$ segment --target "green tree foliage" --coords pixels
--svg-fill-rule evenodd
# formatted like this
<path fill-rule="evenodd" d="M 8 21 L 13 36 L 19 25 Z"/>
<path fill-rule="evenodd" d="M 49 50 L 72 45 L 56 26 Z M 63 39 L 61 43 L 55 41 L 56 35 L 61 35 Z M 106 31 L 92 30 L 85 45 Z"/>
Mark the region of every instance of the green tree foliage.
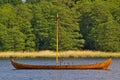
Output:
<path fill-rule="evenodd" d="M 59 50 L 79 50 L 84 48 L 85 49 L 99 50 L 106 51 L 120 51 L 120 28 L 119 30 L 120 24 L 120 8 L 119 3 L 120 5 L 120 0 L 28 0 L 24 3 L 20 0 L 0 0 L 0 50 L 2 51 L 6 51 L 10 50 L 17 51 L 28 50 L 26 51 L 41 50 L 55 50 L 56 48 L 56 15 L 58 12 L 59 16 L 58 20 L 59 24 Z"/>
<path fill-rule="evenodd" d="M 98 0 L 94 1 L 93 2 L 95 3 L 88 2 L 90 3 L 86 2 L 82 3 L 78 3 L 79 7 L 77 7 L 77 12 L 78 10 L 81 14 L 80 21 L 80 28 L 84 38 L 86 42 L 85 45 L 85 49 L 99 50 L 108 51 L 119 51 L 120 45 L 119 47 L 120 42 L 119 41 L 119 37 L 118 37 L 120 32 L 119 31 L 119 26 L 118 24 L 114 22 L 113 18 L 113 14 L 112 16 L 111 11 L 114 7 L 111 8 L 111 5 L 109 8 L 108 4 L 106 7 L 106 4 L 111 2 L 107 2 L 107 3 L 102 1 Z M 117 16 L 118 17 L 117 10 L 113 12 L 114 16 Z M 113 2 L 112 6 L 114 4 Z M 116 20 L 118 21 L 120 19 Z M 84 7 L 85 6 L 87 7 Z"/>
<path fill-rule="evenodd" d="M 120 8 L 116 9 L 112 12 L 112 14 L 113 16 L 115 21 L 120 24 Z"/>
<path fill-rule="evenodd" d="M 78 49 L 82 49 L 84 44 L 84 40 L 82 39 L 82 35 L 78 32 L 80 32 L 79 24 L 77 23 L 78 19 L 78 16 L 77 16 L 75 11 L 72 11 L 75 9 L 70 9 L 70 8 L 63 5 L 64 6 L 60 5 L 61 7 L 58 8 L 59 16 L 59 24 L 60 22 L 59 27 L 59 49 L 64 50 L 71 50 Z"/>
<path fill-rule="evenodd" d="M 6 39 L 4 41 L 4 48 L 5 50 L 16 51 L 24 50 L 25 45 L 24 47 L 24 41 L 25 35 L 19 31 L 15 29 L 8 29 L 7 36 L 6 34 Z"/>
<path fill-rule="evenodd" d="M 16 14 L 17 18 L 17 25 L 13 25 L 16 26 L 17 26 L 21 32 L 25 35 L 26 35 L 25 40 L 25 50 L 29 50 L 27 51 L 31 50 L 35 50 L 35 35 L 34 35 L 32 26 L 31 21 L 33 17 L 32 16 L 32 10 L 30 9 L 31 7 L 31 5 L 26 5 L 28 4 L 24 5 L 18 5 L 16 8 L 16 12 L 17 16 Z"/>
<path fill-rule="evenodd" d="M 26 3 L 32 3 L 30 4 L 38 3 L 42 0 L 26 0 Z"/>
<path fill-rule="evenodd" d="M 22 0 L 0 0 L 0 2 L 1 6 L 3 4 L 9 3 L 13 5 L 21 4 L 22 2 Z"/>
<path fill-rule="evenodd" d="M 55 15 L 54 17 L 52 12 L 53 10 L 53 5 L 50 3 L 45 1 L 41 1 L 43 2 L 34 5 L 33 8 L 33 10 L 34 14 L 33 12 L 34 18 L 33 16 L 32 24 L 34 31 L 34 33 L 36 37 L 36 46 L 37 50 L 50 49 L 55 49 L 55 33 L 54 34 L 55 30 Z M 50 41 L 53 40 L 54 40 L 54 41 Z M 47 6 L 44 6 L 45 5 Z"/>
<path fill-rule="evenodd" d="M 10 50 L 15 50 L 13 51 L 23 50 L 24 48 L 24 41 L 25 35 L 18 31 L 19 30 L 13 29 L 9 29 L 5 26 L 1 24 L 0 27 L 0 50 L 5 50 L 3 51 Z"/>
<path fill-rule="evenodd" d="M 4 50 L 4 45 L 5 47 L 4 43 L 5 45 L 4 41 L 6 37 L 7 33 L 7 27 L 5 25 L 1 24 L 0 25 L 0 50 Z"/>
<path fill-rule="evenodd" d="M 112 21 L 113 22 L 110 21 L 99 25 L 96 27 L 92 28 L 91 32 L 88 37 L 89 41 L 90 46 L 91 44 L 90 48 L 92 49 L 106 51 L 120 51 L 120 27 L 119 29 L 120 24 L 119 26 L 116 22 Z"/>
<path fill-rule="evenodd" d="M 76 49 L 80 49 L 82 48 L 84 44 L 84 40 L 82 39 L 82 35 L 79 34 L 79 25 L 76 21 L 78 20 L 74 18 L 78 18 L 75 15 L 75 11 L 71 10 L 70 8 L 63 4 L 55 4 L 55 5 L 50 3 L 46 1 L 42 1 L 38 4 L 35 4 L 34 7 L 33 11 L 34 13 L 35 11 L 34 16 L 32 23 L 33 21 L 32 25 L 33 23 L 34 30 L 36 37 L 36 45 L 38 50 L 41 49 L 50 49 L 54 50 L 56 49 L 55 45 L 56 46 L 56 16 L 57 12 L 59 15 L 59 50 L 65 50 Z M 44 6 L 45 5 L 47 6 Z"/>
<path fill-rule="evenodd" d="M 29 8 L 26 7 L 28 6 L 22 5 L 15 6 L 17 7 L 15 9 L 12 5 L 8 4 L 4 4 L 6 5 L 1 6 L 0 11 L 0 17 L 1 15 L 0 23 L 6 26 L 7 28 L 7 33 L 10 33 L 6 35 L 5 46 L 6 44 L 5 50 L 31 50 L 35 50 L 35 37 L 32 31 L 33 31 L 32 26 L 30 22 L 32 18 L 31 17 L 32 13 L 31 15 L 30 12 Z M 12 44 L 15 43 L 14 45 Z M 12 32 L 13 30 L 13 34 Z M 13 38 L 14 37 L 16 38 Z M 18 39 L 19 38 L 21 39 Z M 12 41 L 14 42 L 11 42 Z M 20 44 L 17 44 L 18 43 Z M 18 48 L 19 46 L 19 49 Z"/>
<path fill-rule="evenodd" d="M 88 35 L 90 34 L 92 28 L 93 28 L 99 25 L 100 24 L 108 22 L 111 16 L 109 12 L 106 8 L 103 9 L 104 6 L 100 5 L 93 4 L 91 8 L 90 7 L 90 11 L 84 12 L 82 16 L 81 17 L 80 25 L 81 29 L 81 33 L 82 32 L 84 37 L 86 41 L 86 46 L 85 47 L 89 49 L 92 45 L 89 45 L 90 41 L 89 43 Z"/>
<path fill-rule="evenodd" d="M 4 26 L 5 24 L 8 28 L 13 27 L 8 23 L 13 21 L 11 20 L 15 18 L 15 12 L 12 5 L 10 4 L 4 4 L 6 5 L 2 5 L 0 8 L 0 15 L 1 19 L 0 17 L 0 23 L 4 24 Z"/>

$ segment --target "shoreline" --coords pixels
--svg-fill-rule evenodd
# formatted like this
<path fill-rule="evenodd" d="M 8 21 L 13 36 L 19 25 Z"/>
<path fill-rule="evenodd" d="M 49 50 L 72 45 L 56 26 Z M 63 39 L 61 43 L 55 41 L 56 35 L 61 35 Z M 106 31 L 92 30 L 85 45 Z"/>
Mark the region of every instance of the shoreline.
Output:
<path fill-rule="evenodd" d="M 59 53 L 59 57 L 64 58 L 110 58 L 108 57 L 115 58 L 120 58 L 120 52 L 108 52 L 94 51 L 90 51 L 86 50 L 84 51 L 60 51 Z M 56 56 L 56 52 L 55 51 L 43 50 L 45 51 L 40 51 L 26 52 L 28 51 L 24 52 L 15 52 L 11 51 L 5 52 L 0 52 L 0 58 L 2 59 L 6 58 L 4 59 L 9 58 L 55 58 Z"/>

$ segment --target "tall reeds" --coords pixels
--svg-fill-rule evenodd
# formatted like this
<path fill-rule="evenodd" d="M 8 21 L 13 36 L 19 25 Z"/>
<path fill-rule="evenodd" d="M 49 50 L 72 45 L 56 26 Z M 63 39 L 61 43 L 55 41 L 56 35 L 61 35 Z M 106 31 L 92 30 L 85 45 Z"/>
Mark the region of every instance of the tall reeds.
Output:
<path fill-rule="evenodd" d="M 109 57 L 120 58 L 120 52 L 116 53 L 108 52 L 94 51 L 60 51 L 59 53 L 59 57 L 70 58 L 70 57 L 75 58 L 105 58 Z M 47 50 L 46 51 L 42 51 L 28 52 L 0 52 L 0 58 L 41 58 L 45 57 L 50 58 L 55 58 L 56 56 L 56 52 Z"/>

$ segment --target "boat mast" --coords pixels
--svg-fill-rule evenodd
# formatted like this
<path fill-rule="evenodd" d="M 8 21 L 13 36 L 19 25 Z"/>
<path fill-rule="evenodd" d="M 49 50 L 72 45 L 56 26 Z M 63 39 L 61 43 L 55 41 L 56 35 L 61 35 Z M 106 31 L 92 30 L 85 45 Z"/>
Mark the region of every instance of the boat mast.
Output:
<path fill-rule="evenodd" d="M 57 12 L 56 21 L 56 65 L 58 65 L 58 14 Z"/>

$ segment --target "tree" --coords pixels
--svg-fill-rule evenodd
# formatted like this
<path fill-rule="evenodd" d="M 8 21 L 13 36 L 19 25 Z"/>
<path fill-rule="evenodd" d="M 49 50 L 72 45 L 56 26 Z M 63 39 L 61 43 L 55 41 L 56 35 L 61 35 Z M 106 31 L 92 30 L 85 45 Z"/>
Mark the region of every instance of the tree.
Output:
<path fill-rule="evenodd" d="M 90 4 L 85 7 L 81 7 L 81 10 L 80 11 L 82 15 L 81 14 L 80 27 L 81 31 L 86 42 L 85 45 L 85 49 L 91 49 L 92 48 L 93 49 L 92 45 L 88 37 L 88 36 L 91 32 L 91 31 L 94 27 L 98 27 L 98 25 L 105 23 L 112 19 L 112 16 L 108 9 L 108 7 L 107 9 L 104 5 L 95 3 L 93 4 L 94 3 Z M 104 11 L 103 9 L 104 6 Z"/>
<path fill-rule="evenodd" d="M 13 51 L 24 50 L 25 44 L 24 46 L 24 41 L 25 35 L 20 32 L 20 31 L 13 29 L 9 29 L 5 26 L 1 24 L 0 27 L 0 50 L 5 51 L 12 50 Z"/>
<path fill-rule="evenodd" d="M 0 17 L 1 15 L 0 23 L 4 25 L 9 29 L 13 31 L 13 33 L 15 33 L 21 35 L 21 37 L 23 37 L 21 40 L 24 40 L 24 45 L 22 45 L 20 46 L 25 48 L 23 49 L 24 48 L 20 49 L 17 50 L 34 50 L 35 48 L 35 37 L 33 33 L 32 32 L 33 30 L 30 22 L 32 18 L 30 13 L 30 9 L 25 5 L 18 5 L 15 9 L 12 5 L 8 4 L 4 4 L 6 5 L 1 6 L 0 11 Z M 11 39 L 10 34 L 8 36 L 7 34 L 6 40 L 5 44 L 6 43 L 8 42 L 9 43 L 5 45 L 11 45 L 11 47 L 9 46 L 5 48 L 9 50 L 14 50 L 15 47 L 15 51 L 16 49 L 16 47 L 15 46 L 19 46 L 19 44 L 14 44 L 16 45 L 13 47 L 12 41 L 11 44 L 8 40 L 8 39 L 12 40 L 14 39 Z M 16 36 L 15 40 L 17 40 L 18 35 L 13 35 L 14 36 Z M 10 31 L 11 35 L 12 36 L 12 31 L 11 33 Z M 18 33 L 16 32 L 17 30 L 18 32 Z M 9 32 L 8 30 L 7 32 Z M 23 36 L 24 34 L 24 37 Z"/>
<path fill-rule="evenodd" d="M 0 25 L 0 50 L 3 50 L 1 51 L 5 50 L 4 47 L 5 46 L 4 43 L 5 45 L 4 41 L 5 37 L 6 39 L 7 31 L 7 27 L 5 25 L 1 24 Z"/>
<path fill-rule="evenodd" d="M 15 12 L 15 10 L 14 10 L 12 5 L 10 4 L 4 4 L 6 5 L 2 5 L 0 8 L 0 18 L 1 16 L 0 20 L 0 24 L 1 22 L 4 26 L 5 25 L 10 28 L 11 27 L 13 27 L 9 24 L 12 20 L 10 19 L 14 19 L 16 17 Z"/>
<path fill-rule="evenodd" d="M 92 49 L 106 51 L 112 51 L 113 52 L 120 51 L 120 31 L 119 27 L 120 25 L 119 25 L 115 22 L 113 21 L 111 22 L 112 21 L 101 24 L 98 26 L 94 28 L 92 28 L 91 32 L 88 37 L 91 47 L 90 48 Z"/>
<path fill-rule="evenodd" d="M 25 48 L 24 40 L 25 36 L 24 34 L 17 30 L 13 29 L 8 29 L 8 31 L 5 39 L 4 40 L 4 48 L 5 50 L 16 51 L 23 51 Z"/>
<path fill-rule="evenodd" d="M 22 2 L 22 0 L 0 0 L 0 4 L 4 4 L 8 3 L 14 5 L 21 4 Z"/>
<path fill-rule="evenodd" d="M 26 0 L 26 3 L 32 3 L 30 4 L 38 3 L 42 0 Z"/>
<path fill-rule="evenodd" d="M 120 24 L 120 8 L 116 9 L 112 12 L 112 14 L 113 16 L 115 21 Z"/>
<path fill-rule="evenodd" d="M 16 6 L 16 10 L 17 20 L 17 25 L 13 25 L 17 27 L 18 27 L 21 32 L 26 36 L 25 41 L 25 50 L 29 51 L 34 50 L 35 50 L 35 35 L 34 35 L 32 26 L 31 21 L 33 17 L 31 8 L 32 6 L 28 4 L 26 4 L 22 5 L 24 4 Z"/>
<path fill-rule="evenodd" d="M 22 18 L 18 16 L 19 17 L 15 17 L 17 18 L 11 21 L 13 22 L 9 24 L 11 24 L 12 27 L 13 25 L 13 29 L 14 28 L 20 32 L 25 35 L 24 42 L 25 45 L 25 49 L 23 50 L 30 51 L 36 50 L 35 49 L 35 34 L 34 36 L 33 31 L 31 23 L 26 19 Z M 13 24 L 12 25 L 12 23 L 13 23 Z"/>
<path fill-rule="evenodd" d="M 51 11 L 52 9 L 53 11 L 53 5 L 50 3 L 45 1 L 41 1 L 43 2 L 34 5 L 33 13 L 34 15 L 32 22 L 32 24 L 36 38 L 36 44 L 37 50 L 50 49 L 55 49 L 55 41 L 50 41 L 53 40 L 55 39 L 55 32 L 54 34 L 55 30 L 55 15 L 54 17 Z M 45 5 L 47 6 L 44 6 Z"/>
<path fill-rule="evenodd" d="M 119 51 L 120 45 L 120 41 L 119 37 L 120 33 L 119 31 L 120 21 L 120 17 L 119 12 L 120 14 L 120 8 L 119 3 L 120 5 L 120 0 L 28 0 L 24 3 L 20 0 L 0 0 L 0 5 L 1 3 L 0 10 L 0 50 L 25 50 L 29 51 L 34 50 L 55 50 L 56 48 L 56 15 L 58 12 L 59 18 L 58 17 L 59 27 L 59 50 L 79 50 L 84 48 L 85 49 L 99 50 L 108 51 Z"/>
<path fill-rule="evenodd" d="M 119 11 L 115 10 L 112 10 L 119 6 L 114 5 L 116 4 L 115 2 L 111 4 L 110 3 L 109 1 L 104 1 L 106 2 L 97 0 L 95 1 L 93 2 L 95 3 L 78 3 L 79 7 L 77 5 L 77 12 L 78 10 L 81 14 L 80 20 L 79 24 L 80 22 L 80 28 L 84 38 L 86 42 L 85 45 L 85 49 L 99 50 L 106 51 L 119 51 L 120 46 L 119 46 L 120 44 L 119 39 L 120 41 L 119 34 L 120 36 L 119 29 L 119 24 L 117 23 L 113 20 L 113 15 L 114 17 L 114 18 L 118 23 L 119 21 L 119 14 L 118 16 Z M 111 14 L 112 11 L 112 16 Z"/>
<path fill-rule="evenodd" d="M 41 3 L 35 4 L 34 7 L 33 12 L 35 12 L 34 15 L 34 19 L 33 17 L 32 23 L 34 30 L 34 32 L 36 36 L 36 43 L 38 50 L 45 49 L 50 49 L 55 50 L 56 48 L 56 24 L 55 22 L 57 12 L 59 15 L 59 50 L 81 49 L 82 48 L 84 44 L 84 40 L 82 39 L 82 35 L 80 33 L 79 24 L 78 26 L 77 20 L 77 16 L 75 16 L 76 13 L 74 11 L 64 4 L 53 4 L 52 2 L 52 4 L 46 1 L 41 1 Z M 44 6 L 45 5 L 47 6 Z"/>
<path fill-rule="evenodd" d="M 60 27 L 59 32 L 59 49 L 62 50 L 69 50 L 82 49 L 84 45 L 84 38 L 83 40 L 81 33 L 80 35 L 80 30 L 78 22 L 77 24 L 78 18 L 77 14 L 76 16 L 77 13 L 73 10 L 75 9 L 70 9 L 69 7 L 62 5 L 60 5 L 62 6 L 58 8 L 59 16 L 60 16 L 59 19 L 59 24 L 60 22 L 59 27 Z"/>

